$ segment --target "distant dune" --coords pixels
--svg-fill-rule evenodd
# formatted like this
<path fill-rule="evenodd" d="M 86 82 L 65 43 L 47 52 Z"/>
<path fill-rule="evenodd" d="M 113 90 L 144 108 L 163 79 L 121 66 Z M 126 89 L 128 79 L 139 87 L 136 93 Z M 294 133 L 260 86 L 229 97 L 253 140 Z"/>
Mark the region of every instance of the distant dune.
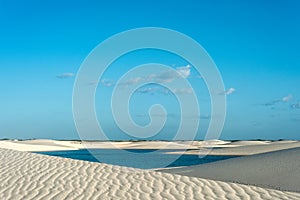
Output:
<path fill-rule="evenodd" d="M 176 154 L 180 154 L 184 153 L 186 154 L 201 155 L 209 153 L 209 155 L 251 155 L 269 152 L 287 149 L 300 147 L 300 142 L 298 141 L 272 141 L 274 142 L 266 141 L 238 141 L 236 142 L 230 142 L 226 144 L 218 145 L 214 145 L 213 148 L 209 146 L 203 145 L 198 145 L 197 148 L 199 149 L 190 150 L 186 152 L 177 151 L 172 153 Z"/>
<path fill-rule="evenodd" d="M 31 152 L 46 151 L 73 150 L 89 148 L 104 148 L 109 149 L 113 148 L 130 149 L 181 149 L 183 150 L 188 149 L 191 150 L 185 153 L 189 154 L 197 154 L 206 153 L 208 148 L 210 151 L 210 155 L 249 155 L 291 148 L 300 147 L 300 142 L 298 141 L 233 141 L 235 142 L 218 140 L 198 141 L 117 141 L 63 141 L 55 140 L 36 139 L 32 140 L 24 140 L 20 141 L 14 140 L 0 140 L 0 147 L 10 149 L 21 151 L 33 151 Z M 184 152 L 177 151 L 176 153 L 182 153 Z"/>

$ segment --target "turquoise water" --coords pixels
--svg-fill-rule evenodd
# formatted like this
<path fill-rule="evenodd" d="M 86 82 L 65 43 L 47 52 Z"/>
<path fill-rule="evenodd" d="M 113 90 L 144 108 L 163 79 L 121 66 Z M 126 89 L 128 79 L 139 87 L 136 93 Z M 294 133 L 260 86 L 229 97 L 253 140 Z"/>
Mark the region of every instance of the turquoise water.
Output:
<path fill-rule="evenodd" d="M 93 162 L 97 162 L 130 167 L 145 169 L 161 168 L 170 167 L 188 166 L 208 163 L 231 158 L 235 157 L 237 156 L 208 156 L 201 158 L 197 155 L 186 155 L 166 154 L 164 153 L 177 150 L 168 150 L 160 151 L 140 149 L 128 150 L 106 149 L 84 149 L 80 150 L 65 151 L 45 152 L 39 152 L 39 153 L 48 155 L 87 161 Z"/>

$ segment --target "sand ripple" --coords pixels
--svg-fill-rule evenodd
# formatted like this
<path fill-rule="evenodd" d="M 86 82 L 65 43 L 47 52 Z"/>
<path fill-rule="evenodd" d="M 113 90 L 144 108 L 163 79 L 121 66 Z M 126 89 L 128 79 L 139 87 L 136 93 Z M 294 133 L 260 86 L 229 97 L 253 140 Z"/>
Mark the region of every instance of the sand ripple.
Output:
<path fill-rule="evenodd" d="M 164 173 L 96 163 L 68 159 L 4 149 L 0 149 L 0 199 L 5 200 L 9 199 L 16 200 L 37 199 L 35 200 L 54 199 L 60 200 L 65 199 L 99 199 L 103 200 L 114 199 L 153 199 L 157 200 L 170 199 L 176 200 L 181 199 L 252 199 L 300 199 L 300 193 L 286 192 L 252 186 L 230 183 Z"/>

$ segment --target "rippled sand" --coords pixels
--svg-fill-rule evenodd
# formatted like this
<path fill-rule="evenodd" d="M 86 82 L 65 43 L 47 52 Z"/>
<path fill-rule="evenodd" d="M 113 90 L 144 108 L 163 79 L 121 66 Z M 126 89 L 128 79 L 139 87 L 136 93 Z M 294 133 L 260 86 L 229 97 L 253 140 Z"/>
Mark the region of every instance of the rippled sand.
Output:
<path fill-rule="evenodd" d="M 257 187 L 211 180 L 164 173 L 103 164 L 42 155 L 31 153 L 5 149 L 0 149 L 0 199 L 3 200 L 9 199 L 13 200 L 36 199 L 55 199 L 59 200 L 64 199 L 99 199 L 103 200 L 110 199 L 141 199 L 145 200 L 150 199 L 221 199 L 300 199 L 300 193 L 287 192 Z"/>

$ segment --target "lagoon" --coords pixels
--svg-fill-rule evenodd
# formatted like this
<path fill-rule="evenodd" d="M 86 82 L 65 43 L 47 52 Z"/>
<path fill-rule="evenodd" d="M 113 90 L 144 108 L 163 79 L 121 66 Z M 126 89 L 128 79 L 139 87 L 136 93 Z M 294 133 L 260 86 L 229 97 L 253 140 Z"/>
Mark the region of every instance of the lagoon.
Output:
<path fill-rule="evenodd" d="M 174 167 L 189 166 L 203 164 L 231 158 L 238 156 L 215 156 L 209 155 L 204 157 L 200 157 L 197 155 L 186 155 L 168 154 L 169 152 L 180 151 L 182 150 L 162 150 L 158 151 L 153 149 L 132 149 L 128 150 L 112 149 L 83 149 L 79 150 L 62 151 L 46 152 L 37 152 L 39 153 L 47 155 L 86 161 L 104 163 L 123 166 L 130 167 L 145 169 L 169 168 Z"/>

